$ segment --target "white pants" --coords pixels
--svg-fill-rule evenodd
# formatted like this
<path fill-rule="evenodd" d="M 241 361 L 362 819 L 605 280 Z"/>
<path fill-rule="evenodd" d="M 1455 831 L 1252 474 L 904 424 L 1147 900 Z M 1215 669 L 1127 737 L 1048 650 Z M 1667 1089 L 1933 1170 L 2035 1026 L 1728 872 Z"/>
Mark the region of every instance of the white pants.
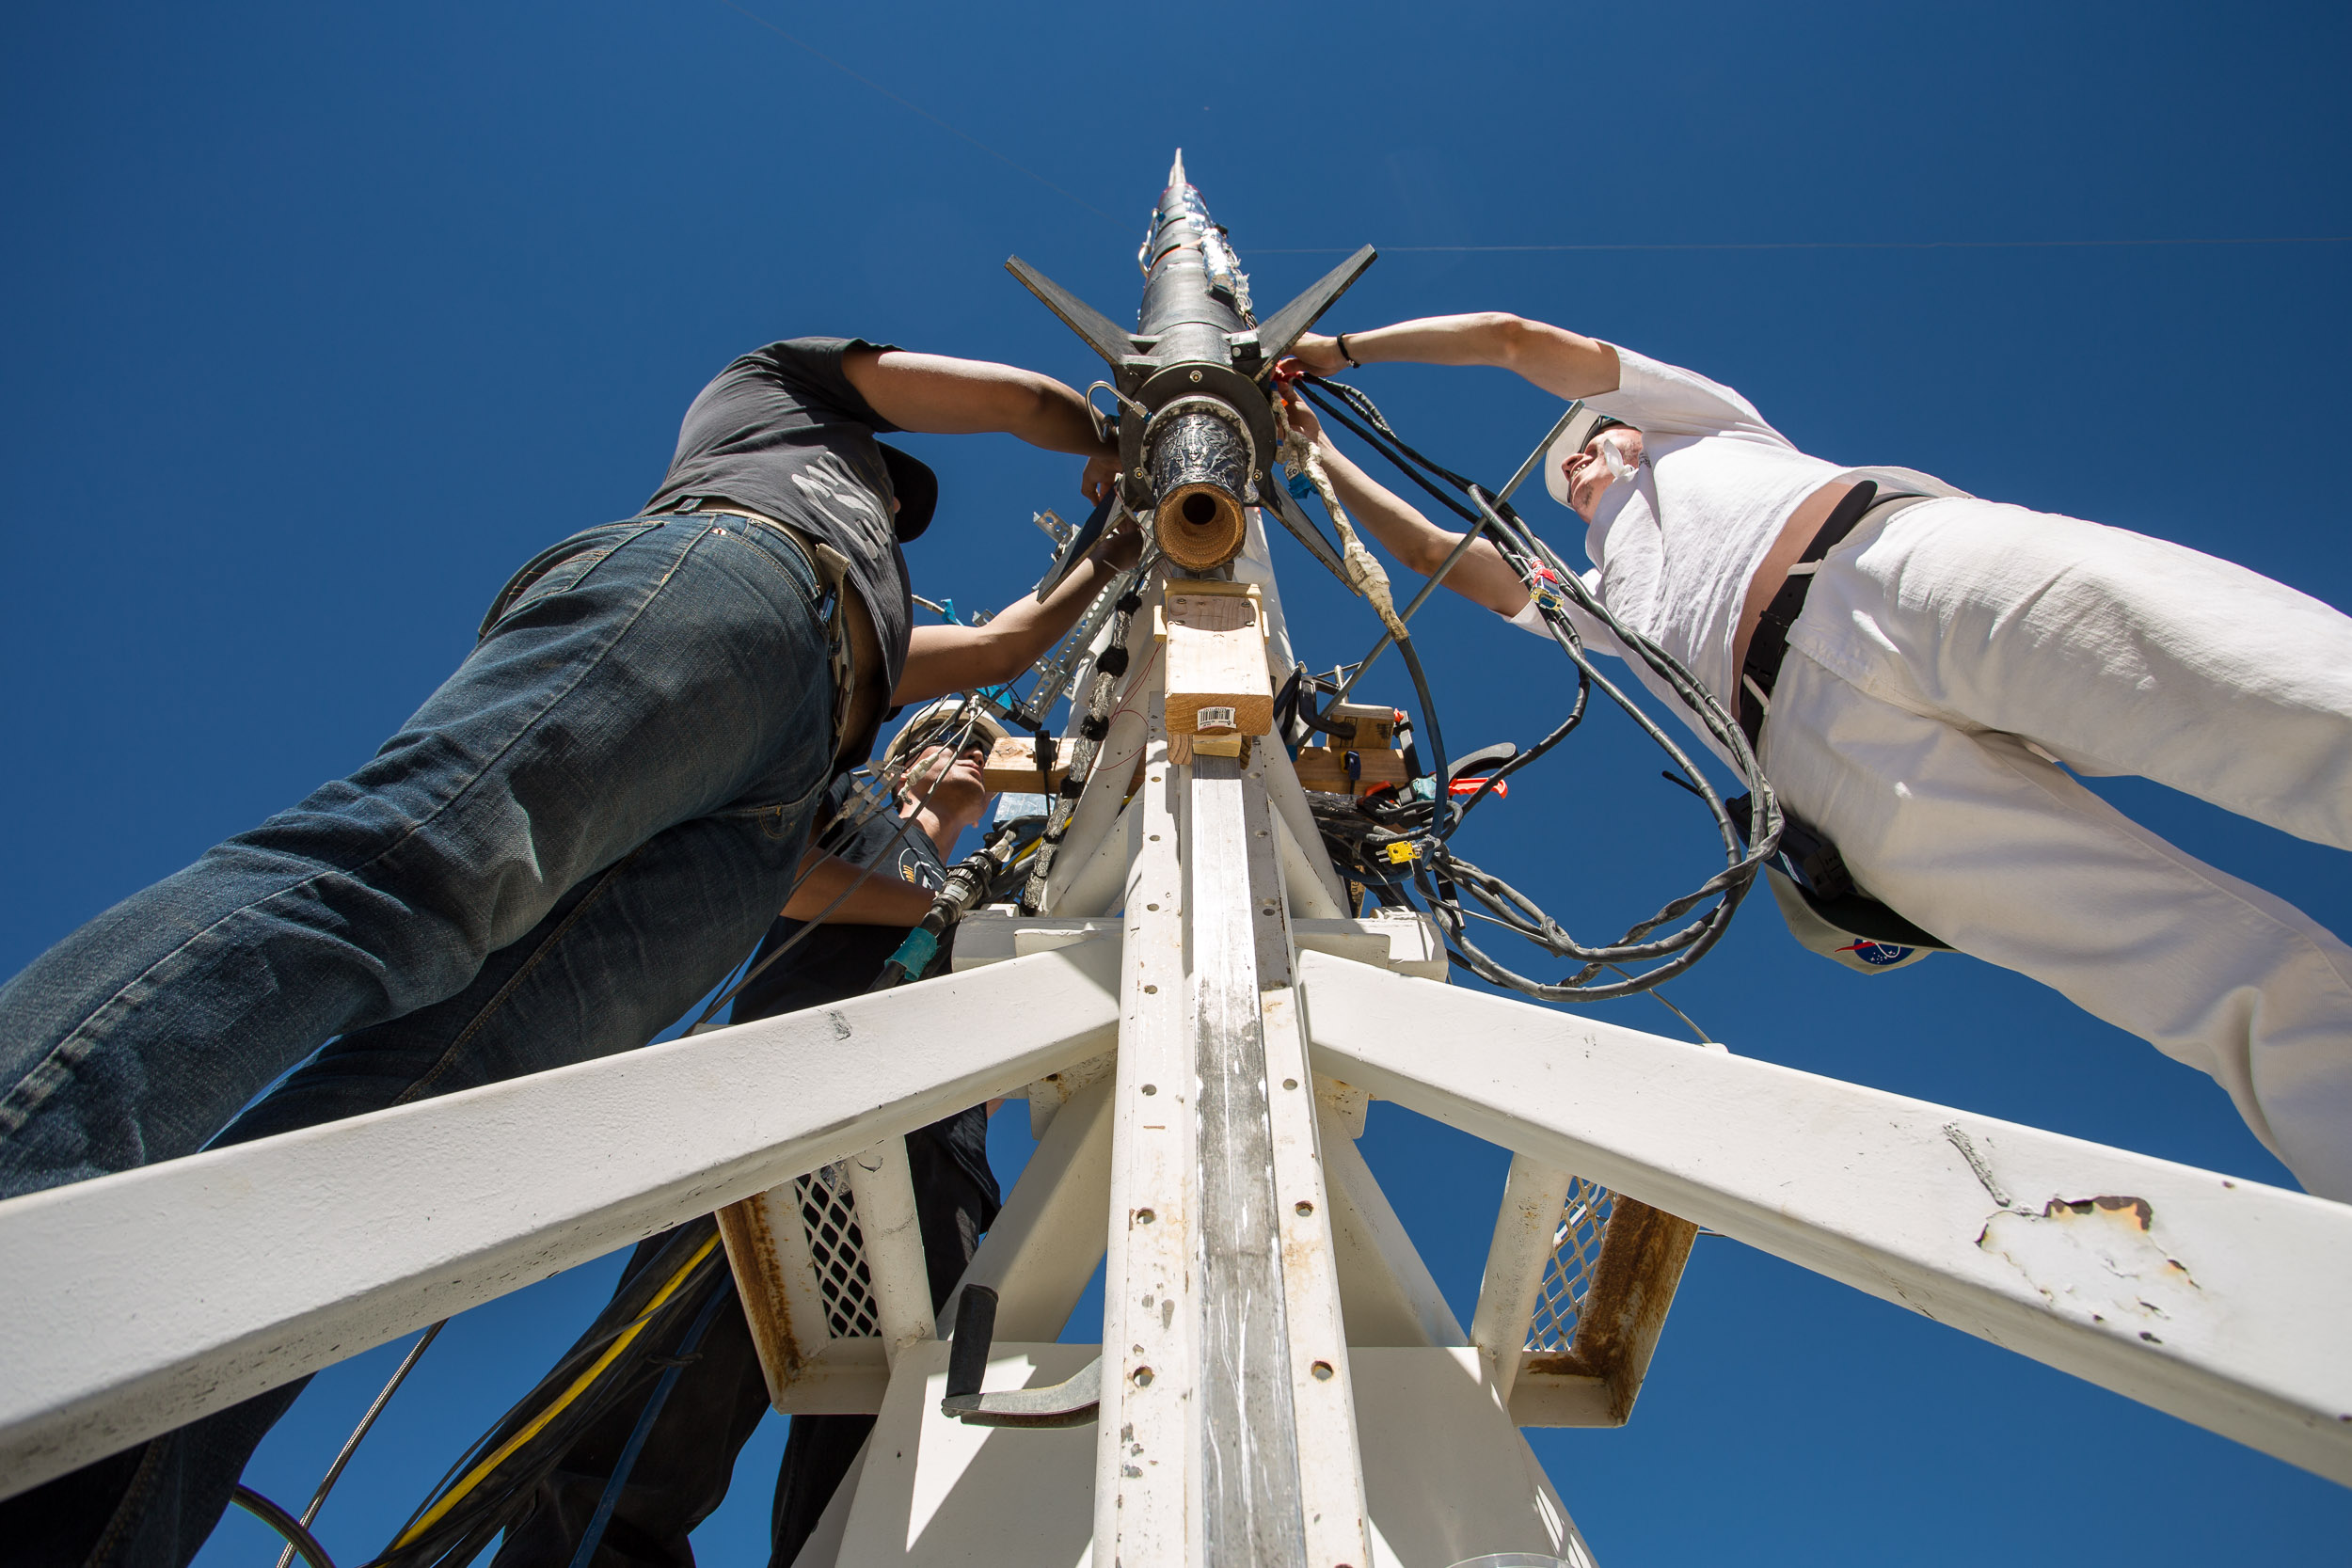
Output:
<path fill-rule="evenodd" d="M 2114 811 L 2034 748 L 2085 773 L 2138 773 L 2307 839 L 2352 849 L 2352 618 L 2252 572 L 2180 546 L 2085 522 L 1969 499 L 1918 504 L 1825 560 L 1794 628 L 1762 736 L 1762 759 L 1787 807 L 1836 842 L 1860 885 L 1953 947 L 2030 976 L 2219 1082 L 2254 1132 L 2313 1194 L 2352 1201 L 2352 949 L 2287 903 L 2204 864 Z"/>

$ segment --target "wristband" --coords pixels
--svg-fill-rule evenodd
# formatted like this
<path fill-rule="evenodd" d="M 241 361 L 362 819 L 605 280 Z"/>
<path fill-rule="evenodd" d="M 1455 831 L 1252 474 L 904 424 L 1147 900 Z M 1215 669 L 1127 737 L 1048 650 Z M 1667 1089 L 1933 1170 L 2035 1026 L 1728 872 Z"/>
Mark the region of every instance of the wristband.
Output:
<path fill-rule="evenodd" d="M 1341 333 L 1335 336 L 1335 344 L 1343 358 L 1351 370 L 1360 368 L 1360 364 L 1348 350 L 1346 342 L 1346 334 Z"/>

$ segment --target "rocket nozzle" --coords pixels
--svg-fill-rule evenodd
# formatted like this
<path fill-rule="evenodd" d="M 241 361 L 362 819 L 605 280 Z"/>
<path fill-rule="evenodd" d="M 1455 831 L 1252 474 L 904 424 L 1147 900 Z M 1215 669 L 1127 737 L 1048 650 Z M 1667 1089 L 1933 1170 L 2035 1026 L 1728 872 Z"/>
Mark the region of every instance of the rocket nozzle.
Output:
<path fill-rule="evenodd" d="M 1253 467 L 1250 437 L 1241 417 L 1213 397 L 1190 397 L 1178 400 L 1154 417 L 1147 440 L 1146 465 L 1157 504 L 1153 523 L 1162 552 L 1185 570 L 1200 572 L 1221 566 L 1239 553 L 1247 537 L 1243 506 Z"/>

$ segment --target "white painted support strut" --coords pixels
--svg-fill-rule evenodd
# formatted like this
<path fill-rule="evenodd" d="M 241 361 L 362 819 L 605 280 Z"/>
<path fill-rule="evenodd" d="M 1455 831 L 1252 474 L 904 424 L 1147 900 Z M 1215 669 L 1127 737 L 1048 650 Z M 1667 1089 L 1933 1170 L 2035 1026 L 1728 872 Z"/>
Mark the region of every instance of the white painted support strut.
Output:
<path fill-rule="evenodd" d="M 905 1139 L 896 1135 L 850 1158 L 846 1166 L 886 1363 L 895 1367 L 906 1348 L 934 1337 L 928 1274 Z"/>
<path fill-rule="evenodd" d="M 1124 894 L 1120 1034 L 1112 1101 L 1114 1121 L 1094 1498 L 1094 1559 L 1122 1568 L 1190 1568 L 1198 1462 L 1191 1391 L 1198 1378 L 1200 1315 L 1193 1242 L 1198 1184 L 1192 1123 L 1193 1072 L 1184 1016 L 1184 870 L 1179 853 L 1185 770 L 1168 763 L 1162 698 L 1149 697 L 1145 782 L 1139 791 L 1138 846 Z"/>
<path fill-rule="evenodd" d="M 1316 1068 L 1463 1130 L 2114 1390 L 2345 1484 L 2352 1477 L 2352 1207 L 1509 1001 L 1487 998 L 1310 953 L 1300 968 Z"/>
<path fill-rule="evenodd" d="M 1507 1404 L 1518 1376 L 1543 1277 L 1551 1259 L 1555 1234 L 1573 1176 L 1523 1155 L 1513 1157 L 1498 1213 L 1473 1323 L 1472 1340 L 1490 1361 L 1498 1392 Z"/>
<path fill-rule="evenodd" d="M 1347 1300 L 1346 1331 L 1350 1348 L 1368 1345 L 1459 1347 L 1470 1342 L 1363 1158 L 1335 1117 L 1327 1111 L 1320 1119 L 1320 1142 L 1334 1237 L 1335 1264 Z"/>
<path fill-rule="evenodd" d="M 1116 1037 L 1118 946 L 1094 942 L 0 1203 L 0 1496 L 8 1495 L 476 1305 L 1104 1052 Z"/>
<path fill-rule="evenodd" d="M 993 1336 L 999 1339 L 1052 1342 L 1058 1338 L 1104 1254 L 1111 1148 L 1110 1081 L 1106 1078 L 1082 1089 L 1054 1118 L 937 1321 L 940 1337 L 951 1336 L 962 1290 L 972 1284 L 987 1285 L 1000 1294 Z"/>

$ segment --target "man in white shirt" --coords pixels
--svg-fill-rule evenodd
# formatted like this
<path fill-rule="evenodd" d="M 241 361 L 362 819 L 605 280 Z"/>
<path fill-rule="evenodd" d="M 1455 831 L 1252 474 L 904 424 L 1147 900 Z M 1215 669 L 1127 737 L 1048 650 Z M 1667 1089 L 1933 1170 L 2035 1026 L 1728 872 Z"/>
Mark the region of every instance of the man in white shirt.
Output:
<path fill-rule="evenodd" d="M 2352 949 L 2288 904 L 2196 860 L 2112 810 L 2068 774 L 2140 774 L 2310 840 L 2352 849 L 2352 618 L 2257 574 L 2182 546 L 2099 525 L 1979 499 L 1910 469 L 1844 467 L 1801 453 L 1733 389 L 1602 341 L 1506 314 L 1473 314 L 1299 341 L 1298 361 L 1318 375 L 1380 360 L 1497 366 L 1617 420 L 1546 458 L 1550 492 L 1587 522 L 1588 585 L 1617 619 L 1676 657 L 1742 721 L 1786 808 L 1835 843 L 1858 886 L 1952 947 L 2031 976 L 2220 1083 L 2255 1132 L 2313 1194 L 2352 1201 Z M 1406 565 L 1432 572 L 1458 542 L 1323 444 L 1339 497 Z M 1449 575 L 1448 585 L 1538 634 L 1549 635 L 1511 566 L 1484 540 Z"/>

